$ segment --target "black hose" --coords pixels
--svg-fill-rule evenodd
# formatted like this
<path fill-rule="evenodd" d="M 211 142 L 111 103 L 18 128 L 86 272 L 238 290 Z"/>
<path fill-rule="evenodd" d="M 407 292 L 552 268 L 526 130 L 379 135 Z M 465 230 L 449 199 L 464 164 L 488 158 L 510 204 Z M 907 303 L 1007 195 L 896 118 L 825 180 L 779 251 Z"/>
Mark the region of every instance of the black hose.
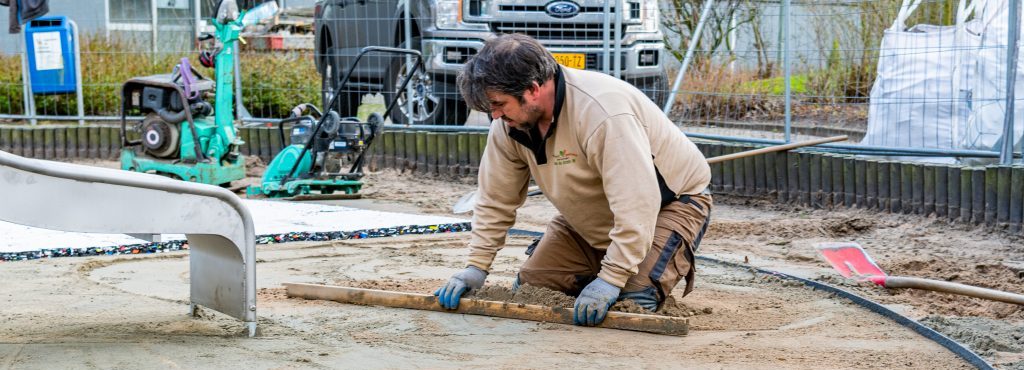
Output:
<path fill-rule="evenodd" d="M 186 113 L 184 109 L 180 111 L 176 112 L 172 112 L 165 108 L 162 108 L 156 111 L 157 115 L 166 122 L 172 124 L 177 124 L 182 122 L 186 120 Z"/>

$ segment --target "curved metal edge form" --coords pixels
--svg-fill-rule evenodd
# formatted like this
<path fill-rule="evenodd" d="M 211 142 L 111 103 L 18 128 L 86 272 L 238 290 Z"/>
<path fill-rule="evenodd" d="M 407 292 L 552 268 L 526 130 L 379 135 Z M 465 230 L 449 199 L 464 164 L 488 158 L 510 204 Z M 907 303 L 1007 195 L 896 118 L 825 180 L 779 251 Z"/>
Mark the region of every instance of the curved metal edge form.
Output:
<path fill-rule="evenodd" d="M 190 248 L 190 298 L 192 305 L 198 304 L 242 320 L 246 324 L 249 336 L 255 336 L 256 318 L 255 232 L 251 214 L 236 195 L 220 187 L 174 180 L 155 175 L 24 158 L 0 150 L 0 192 L 8 195 L 0 206 L 0 220 L 23 225 L 61 231 L 136 234 L 186 234 Z"/>
<path fill-rule="evenodd" d="M 798 281 L 813 289 L 825 291 L 847 299 L 869 310 L 894 321 L 941 345 L 978 369 L 987 370 L 993 369 L 992 365 L 983 359 L 979 355 L 952 339 L 914 320 L 899 314 L 877 303 L 847 291 L 819 282 L 782 273 L 733 262 L 724 261 L 704 256 L 695 256 L 699 260 L 747 270 L 752 268 L 761 273 Z M 541 237 L 544 233 L 534 231 L 515 229 L 509 229 L 509 235 L 515 235 Z"/>

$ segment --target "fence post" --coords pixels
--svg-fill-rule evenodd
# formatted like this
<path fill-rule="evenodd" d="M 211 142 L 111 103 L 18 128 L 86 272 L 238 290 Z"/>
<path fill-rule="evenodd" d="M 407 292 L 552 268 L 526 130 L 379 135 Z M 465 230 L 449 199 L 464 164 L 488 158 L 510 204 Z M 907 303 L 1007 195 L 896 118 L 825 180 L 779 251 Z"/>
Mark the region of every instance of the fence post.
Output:
<path fill-rule="evenodd" d="M 626 1 L 622 0 L 616 0 L 615 7 L 615 26 L 614 31 L 615 49 L 613 65 L 614 67 L 614 71 L 613 75 L 617 78 L 621 78 L 622 50 L 622 15 Z"/>
<path fill-rule="evenodd" d="M 194 40 L 198 39 L 201 33 L 201 9 L 200 11 L 201 4 L 201 0 L 192 0 L 193 18 L 193 38 Z M 284 5 L 282 3 L 282 9 L 284 9 Z"/>
<path fill-rule="evenodd" d="M 21 60 L 22 70 L 23 96 L 23 104 L 24 114 L 29 117 L 30 123 L 32 125 L 37 125 L 34 96 L 32 91 L 28 60 L 28 50 L 23 29 L 19 42 L 22 46 Z"/>
<path fill-rule="evenodd" d="M 410 1 L 403 1 L 403 28 L 404 32 L 403 36 L 403 40 L 408 40 L 405 44 L 407 48 L 411 50 L 413 48 L 412 41 L 412 21 Z M 406 116 L 406 122 L 410 124 L 414 124 L 413 113 L 414 109 L 412 99 L 415 90 L 412 83 L 406 85 L 405 97 L 406 96 L 405 102 L 407 115 Z M 408 66 L 412 65 L 412 57 L 408 53 L 405 57 L 405 65 Z M 410 79 L 415 75 L 410 70 Z M 395 91 L 396 96 L 400 94 L 398 91 Z"/>
<path fill-rule="evenodd" d="M 155 58 L 158 51 L 158 9 L 157 0 L 150 0 L 150 5 L 151 19 L 150 23 L 151 29 L 151 47 L 152 57 Z"/>
<path fill-rule="evenodd" d="M 785 101 L 784 127 L 785 139 L 787 143 L 791 142 L 791 110 L 792 106 L 791 97 L 792 91 L 791 87 L 790 38 L 790 24 L 791 0 L 783 0 L 783 12 L 784 16 L 783 29 L 784 39 L 783 44 L 784 52 L 783 63 L 784 67 Z"/>
<path fill-rule="evenodd" d="M 1009 8 L 1007 16 L 1008 30 L 1007 57 L 1007 73 L 1005 82 L 1006 90 L 1003 135 L 1002 145 L 1000 149 L 1000 163 L 1005 166 L 1012 164 L 1013 156 L 1013 147 L 1015 142 L 1014 133 L 1014 111 L 1015 91 L 1017 70 L 1020 10 L 1020 5 L 1019 0 L 1009 0 Z"/>
<path fill-rule="evenodd" d="M 672 107 L 683 77 L 692 59 L 693 54 L 701 38 L 703 26 L 711 12 L 711 8 L 715 0 L 706 0 L 703 7 L 700 19 L 691 37 L 691 40 L 671 90 L 663 108 L 663 113 L 669 113 Z M 606 56 L 603 66 L 607 67 L 608 63 Z M 605 42 L 605 48 L 607 51 L 607 39 Z M 607 0 L 605 11 L 607 15 Z"/>
<path fill-rule="evenodd" d="M 81 60 L 80 45 L 82 41 L 79 35 L 77 24 L 73 20 L 68 20 L 72 28 L 74 44 L 74 50 L 76 82 L 76 99 L 78 119 L 79 125 L 85 125 L 84 114 L 84 100 L 82 84 L 83 78 L 84 78 L 81 67 Z"/>

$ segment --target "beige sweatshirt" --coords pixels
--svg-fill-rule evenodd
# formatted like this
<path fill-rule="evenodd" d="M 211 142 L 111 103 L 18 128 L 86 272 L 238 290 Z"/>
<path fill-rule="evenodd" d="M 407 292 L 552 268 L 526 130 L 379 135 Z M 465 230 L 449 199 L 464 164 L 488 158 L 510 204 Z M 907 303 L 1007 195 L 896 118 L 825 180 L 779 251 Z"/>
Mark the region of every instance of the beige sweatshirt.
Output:
<path fill-rule="evenodd" d="M 570 224 L 592 247 L 607 251 L 598 277 L 621 288 L 634 273 L 651 246 L 657 217 L 663 200 L 661 189 L 668 191 L 667 196 L 700 193 L 710 182 L 710 168 L 699 149 L 663 113 L 659 107 L 633 86 L 621 80 L 601 73 L 561 68 L 565 86 L 556 87 L 556 119 L 544 141 L 532 140 L 525 132 L 511 131 L 500 118 L 492 122 L 480 166 L 478 201 L 474 210 L 469 264 L 487 271 L 497 253 L 504 245 L 508 230 L 514 223 L 517 209 L 523 204 L 531 175 L 545 195 Z M 658 174 L 662 175 L 664 187 L 659 186 Z M 526 146 L 532 142 L 535 149 Z"/>

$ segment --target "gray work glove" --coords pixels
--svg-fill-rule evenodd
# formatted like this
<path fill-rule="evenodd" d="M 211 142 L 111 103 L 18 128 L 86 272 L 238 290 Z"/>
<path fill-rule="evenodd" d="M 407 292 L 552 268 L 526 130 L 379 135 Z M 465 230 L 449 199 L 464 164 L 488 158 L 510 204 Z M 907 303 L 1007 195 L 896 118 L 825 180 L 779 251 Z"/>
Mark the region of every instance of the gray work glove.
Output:
<path fill-rule="evenodd" d="M 446 284 L 436 290 L 433 294 L 438 297 L 438 301 L 442 307 L 453 310 L 458 308 L 460 298 L 464 294 L 482 287 L 487 276 L 486 272 L 474 266 L 469 266 L 453 275 Z"/>
<path fill-rule="evenodd" d="M 579 295 L 574 305 L 574 324 L 578 325 L 595 326 L 601 323 L 604 319 L 609 309 L 616 301 L 619 295 L 621 288 L 615 286 L 599 278 L 597 278 L 585 287 Z"/>

